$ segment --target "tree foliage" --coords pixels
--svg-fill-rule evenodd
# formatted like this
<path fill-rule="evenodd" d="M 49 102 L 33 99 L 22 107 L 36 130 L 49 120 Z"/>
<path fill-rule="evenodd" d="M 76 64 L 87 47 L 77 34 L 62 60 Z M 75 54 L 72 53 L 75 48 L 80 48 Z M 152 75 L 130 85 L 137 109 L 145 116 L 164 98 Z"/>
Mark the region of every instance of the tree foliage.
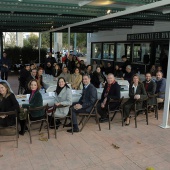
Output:
<path fill-rule="evenodd" d="M 32 33 L 31 33 L 29 37 L 27 38 L 29 39 L 24 39 L 24 46 L 27 47 L 38 48 L 39 42 L 39 37 L 36 35 Z"/>
<path fill-rule="evenodd" d="M 15 46 L 16 47 L 11 47 L 5 48 L 5 50 L 13 65 L 14 64 L 18 64 L 21 63 L 21 60 L 23 64 L 33 63 L 34 62 L 38 63 L 39 61 L 39 50 L 31 47 L 21 47 L 23 48 L 19 47 Z M 46 49 L 41 49 L 40 52 L 41 55 L 40 62 L 43 63 L 46 57 Z"/>
<path fill-rule="evenodd" d="M 87 38 L 87 34 L 85 33 L 77 33 L 77 45 L 76 50 L 77 48 L 78 52 L 84 52 L 85 54 L 86 50 Z M 63 48 L 68 49 L 68 33 L 63 33 Z M 70 36 L 70 46 L 73 47 L 74 50 L 74 33 L 71 33 Z"/>

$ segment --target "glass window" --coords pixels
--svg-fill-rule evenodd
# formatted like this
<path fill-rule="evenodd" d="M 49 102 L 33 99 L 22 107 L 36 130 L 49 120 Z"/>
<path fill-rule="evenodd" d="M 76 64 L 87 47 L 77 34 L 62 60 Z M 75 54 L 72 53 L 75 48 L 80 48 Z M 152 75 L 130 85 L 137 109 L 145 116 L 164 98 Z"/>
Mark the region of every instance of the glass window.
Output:
<path fill-rule="evenodd" d="M 117 61 L 121 61 L 121 58 L 124 54 L 125 56 L 125 44 L 123 43 L 117 43 Z"/>
<path fill-rule="evenodd" d="M 101 55 L 102 43 L 93 43 L 92 46 L 92 58 L 96 58 L 101 59 Z"/>
<path fill-rule="evenodd" d="M 114 57 L 114 44 L 112 43 L 113 44 L 109 43 L 104 43 L 103 46 L 103 59 L 113 59 Z"/>
<path fill-rule="evenodd" d="M 151 50 L 150 46 L 150 43 L 141 43 L 137 44 L 133 44 L 133 62 L 147 62 L 143 60 L 147 60 L 149 63 L 150 58 L 149 60 L 150 56 L 150 48 Z"/>

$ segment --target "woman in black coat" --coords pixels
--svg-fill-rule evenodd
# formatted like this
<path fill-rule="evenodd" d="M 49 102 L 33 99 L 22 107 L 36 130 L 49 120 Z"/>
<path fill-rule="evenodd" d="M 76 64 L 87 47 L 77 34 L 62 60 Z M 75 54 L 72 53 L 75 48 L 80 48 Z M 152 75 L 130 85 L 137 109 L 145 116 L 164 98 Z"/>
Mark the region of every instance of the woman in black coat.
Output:
<path fill-rule="evenodd" d="M 136 101 L 136 108 L 138 109 L 142 108 L 143 104 L 143 100 L 147 98 L 147 94 L 143 84 L 139 82 L 139 77 L 138 75 L 134 75 L 132 79 L 133 79 L 133 80 L 129 88 L 129 97 L 128 101 L 123 104 L 123 110 L 124 116 L 126 123 L 126 125 L 129 125 L 130 124 L 130 120 L 129 115 L 132 108 L 133 110 L 133 107 Z"/>
<path fill-rule="evenodd" d="M 61 73 L 62 72 L 59 65 L 57 64 L 56 64 L 53 70 L 53 75 L 54 77 L 58 77 Z"/>
<path fill-rule="evenodd" d="M 96 69 L 96 70 L 93 74 L 91 79 L 91 83 L 97 88 L 104 86 L 103 85 L 104 82 L 105 84 L 106 79 L 104 75 L 102 74 L 101 69 L 98 65 Z"/>
<path fill-rule="evenodd" d="M 31 91 L 30 97 L 29 100 L 29 104 L 22 104 L 22 105 L 21 109 L 24 110 L 25 113 L 28 107 L 32 108 L 39 107 L 43 106 L 43 101 L 41 93 L 39 92 L 40 88 L 40 85 L 36 79 L 34 79 L 30 81 L 29 85 L 28 85 Z M 30 120 L 32 120 L 32 121 L 40 119 L 44 114 L 43 110 L 39 110 L 41 111 L 32 111 L 29 116 L 30 116 Z M 19 133 L 20 135 L 24 135 L 25 131 L 25 126 L 26 120 L 20 120 L 21 130 Z"/>
<path fill-rule="evenodd" d="M 4 82 L 0 82 L 0 112 L 16 111 L 19 112 L 19 105 L 15 97 L 15 96 L 10 90 L 9 86 Z M 15 115 L 11 115 L 7 116 L 5 115 L 0 117 L 0 126 L 7 127 L 7 126 L 11 126 L 15 124 Z"/>

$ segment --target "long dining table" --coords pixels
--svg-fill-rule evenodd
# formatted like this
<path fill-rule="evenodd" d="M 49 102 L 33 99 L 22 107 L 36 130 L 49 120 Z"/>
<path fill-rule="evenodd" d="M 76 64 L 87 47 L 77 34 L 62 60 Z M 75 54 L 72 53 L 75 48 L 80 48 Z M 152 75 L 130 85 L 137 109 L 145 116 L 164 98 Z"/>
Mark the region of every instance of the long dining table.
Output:
<path fill-rule="evenodd" d="M 49 104 L 47 105 L 49 106 L 53 106 L 55 102 L 55 93 L 53 92 L 50 92 L 42 94 L 43 101 L 43 105 Z M 82 95 L 82 90 L 72 90 L 72 102 L 75 103 L 73 102 L 78 102 L 80 98 Z M 29 98 L 28 100 L 27 95 L 17 95 L 16 97 L 18 102 L 20 105 L 24 104 L 28 104 L 29 102 Z M 128 90 L 121 90 L 121 97 L 128 98 L 129 98 L 128 94 Z M 98 99 L 100 99 L 103 91 L 103 88 L 99 88 L 98 87 L 97 92 Z"/>

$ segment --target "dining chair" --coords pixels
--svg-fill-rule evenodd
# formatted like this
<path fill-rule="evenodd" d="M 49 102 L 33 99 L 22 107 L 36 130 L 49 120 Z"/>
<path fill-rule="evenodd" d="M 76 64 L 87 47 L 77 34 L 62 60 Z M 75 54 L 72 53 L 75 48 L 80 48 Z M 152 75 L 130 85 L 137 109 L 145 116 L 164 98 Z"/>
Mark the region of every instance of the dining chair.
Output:
<path fill-rule="evenodd" d="M 100 131 L 101 131 L 100 122 L 99 123 L 99 118 L 97 110 L 97 105 L 99 100 L 96 100 L 96 101 L 91 110 L 90 113 L 79 113 L 79 117 L 81 117 L 81 119 L 79 123 L 79 125 L 82 124 L 82 126 L 80 130 L 80 133 L 82 131 L 84 127 L 87 123 L 88 121 L 91 117 L 95 117 L 96 123 L 98 124 L 99 130 Z"/>
<path fill-rule="evenodd" d="M 135 101 L 133 106 L 131 107 L 134 109 L 132 109 L 134 112 L 134 114 L 135 115 L 130 114 L 130 117 L 133 117 L 134 116 L 135 122 L 135 128 L 137 128 L 137 118 L 139 114 L 145 112 L 146 120 L 147 126 L 148 124 L 148 111 L 147 106 L 144 106 L 138 109 L 137 108 L 137 103 L 138 101 L 147 102 L 148 97 L 144 99 L 143 100 L 139 99 Z M 122 127 L 124 123 L 124 117 L 122 120 Z"/>
<path fill-rule="evenodd" d="M 109 125 L 109 130 L 111 130 L 111 122 L 114 118 L 117 113 L 120 112 L 121 114 L 121 122 L 123 118 L 123 115 L 122 104 L 124 97 L 123 97 L 119 99 L 110 99 L 108 103 L 108 111 Z M 113 104 L 116 103 L 117 104 L 115 108 L 112 110 L 110 108 L 112 104 Z M 114 114 L 112 115 L 114 116 L 110 117 L 112 113 Z"/>
<path fill-rule="evenodd" d="M 28 116 L 27 121 L 28 119 L 27 123 L 28 121 L 28 128 L 30 139 L 30 143 L 32 144 L 31 130 L 31 126 L 34 122 L 35 123 L 41 122 L 40 129 L 39 127 L 39 132 L 41 132 L 42 128 L 44 122 L 46 122 L 47 126 L 48 139 L 50 138 L 49 129 L 48 114 L 47 115 L 48 103 L 47 105 L 39 107 L 31 108 L 30 106 L 28 109 Z M 36 118 L 36 120 L 32 120 L 29 118 L 34 116 L 32 116 L 32 114 L 30 113 L 35 112 L 38 111 L 43 111 L 44 114 L 40 117 L 35 117 L 33 118 Z"/>
<path fill-rule="evenodd" d="M 59 105 L 59 106 L 54 105 L 52 111 L 51 109 L 52 113 L 52 116 L 51 114 L 52 118 L 51 121 L 53 118 L 54 124 L 54 130 L 55 138 L 57 138 L 57 130 L 58 128 L 56 126 L 56 122 L 57 120 L 61 121 L 59 120 L 64 120 L 63 127 L 64 128 L 67 122 L 67 119 L 70 119 L 71 121 L 72 135 L 73 133 L 73 129 L 72 114 L 72 106 L 70 106 L 69 111 L 67 115 L 62 117 L 56 117 L 54 114 L 57 108 L 61 108 L 68 107 L 68 106 Z"/>
<path fill-rule="evenodd" d="M 19 136 L 18 131 L 18 122 L 17 111 L 11 111 L 7 112 L 0 112 L 0 116 L 6 115 L 7 116 L 15 116 L 15 125 L 6 127 L 0 127 L 0 129 L 14 129 L 15 130 L 15 134 L 14 134 L 16 138 L 17 139 L 5 140 L 0 140 L 0 142 L 12 141 L 16 141 L 16 146 L 18 149 L 18 140 Z M 8 135 L 4 135 L 2 136 L 6 136 Z M 9 135 L 12 136 L 14 135 Z"/>

